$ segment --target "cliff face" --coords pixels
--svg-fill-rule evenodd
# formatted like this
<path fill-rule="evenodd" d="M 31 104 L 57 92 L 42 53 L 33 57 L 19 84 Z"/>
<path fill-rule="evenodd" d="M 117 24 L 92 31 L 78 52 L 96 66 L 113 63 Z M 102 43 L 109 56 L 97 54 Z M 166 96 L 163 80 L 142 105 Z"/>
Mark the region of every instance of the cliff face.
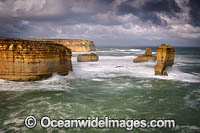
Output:
<path fill-rule="evenodd" d="M 53 41 L 53 42 L 61 44 L 72 50 L 72 52 L 83 52 L 96 51 L 96 48 L 93 41 L 85 40 L 53 40 L 49 39 L 49 41 Z"/>
<path fill-rule="evenodd" d="M 132 61 L 136 63 L 137 62 L 146 62 L 150 60 L 156 61 L 154 60 L 156 60 L 156 56 L 152 56 L 152 52 L 151 48 L 146 48 L 146 50 L 144 54 L 144 55 L 139 56 Z"/>
<path fill-rule="evenodd" d="M 154 67 L 155 73 L 155 75 L 163 75 L 167 76 L 168 75 L 167 72 L 164 72 L 165 68 L 168 67 L 172 67 L 172 66 L 174 63 L 174 55 L 175 51 L 173 47 L 169 45 L 161 44 L 163 45 L 160 45 L 157 49 L 157 63 Z"/>
<path fill-rule="evenodd" d="M 50 41 L 56 43 L 61 44 L 65 46 L 70 49 L 71 49 L 72 52 L 83 52 L 96 51 L 96 48 L 93 41 L 85 40 L 80 40 L 64 39 L 27 39 L 30 40 L 45 41 Z"/>
<path fill-rule="evenodd" d="M 11 80 L 16 81 L 31 81 L 38 80 L 49 77 L 50 76 L 55 72 L 56 72 L 61 75 L 67 75 L 68 71 L 72 70 L 71 57 L 71 50 L 67 48 L 62 45 L 53 43 L 51 42 L 23 40 L 17 39 L 0 39 L 0 78 L 3 79 Z"/>

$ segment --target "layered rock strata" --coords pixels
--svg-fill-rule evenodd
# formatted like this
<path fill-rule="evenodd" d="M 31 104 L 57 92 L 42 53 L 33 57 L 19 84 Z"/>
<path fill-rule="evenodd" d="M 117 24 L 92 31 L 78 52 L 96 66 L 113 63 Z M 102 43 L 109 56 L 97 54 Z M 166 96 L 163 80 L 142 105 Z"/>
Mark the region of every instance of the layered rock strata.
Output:
<path fill-rule="evenodd" d="M 152 56 L 152 52 L 151 48 L 146 48 L 146 50 L 144 54 L 140 56 L 136 57 L 138 58 L 133 59 L 133 62 L 137 63 L 138 62 L 146 62 L 150 60 L 155 61 L 156 60 L 156 56 Z"/>
<path fill-rule="evenodd" d="M 94 62 L 99 60 L 99 58 L 96 54 L 92 53 L 90 54 L 82 54 L 77 56 L 77 61 L 80 62 Z"/>
<path fill-rule="evenodd" d="M 96 51 L 96 49 L 95 45 L 93 41 L 86 40 L 70 39 L 27 39 L 30 40 L 45 41 L 50 41 L 56 43 L 61 44 L 67 47 L 67 48 L 71 49 L 72 52 L 83 52 Z"/>
<path fill-rule="evenodd" d="M 165 69 L 168 67 L 172 67 L 174 63 L 175 51 L 173 47 L 169 45 L 164 44 L 160 45 L 157 49 L 157 63 L 154 67 L 155 73 L 155 75 L 163 75 L 167 76 L 168 75 L 166 71 L 165 73 Z"/>
<path fill-rule="evenodd" d="M 24 40 L 16 39 L 0 39 L 0 78 L 3 79 L 11 80 L 16 81 L 32 81 L 39 80 L 50 77 L 53 73 L 57 73 L 61 75 L 67 75 L 68 71 L 72 70 L 71 55 L 71 50 L 62 45 L 49 42 L 41 41 L 43 42 L 37 41 Z"/>

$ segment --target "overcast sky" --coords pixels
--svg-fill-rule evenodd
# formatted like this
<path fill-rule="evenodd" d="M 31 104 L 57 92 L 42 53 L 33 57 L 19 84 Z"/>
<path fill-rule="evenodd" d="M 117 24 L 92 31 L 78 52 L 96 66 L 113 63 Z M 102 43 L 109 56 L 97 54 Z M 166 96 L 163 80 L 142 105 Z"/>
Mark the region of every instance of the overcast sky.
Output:
<path fill-rule="evenodd" d="M 153 45 L 156 46 L 162 43 L 166 43 L 175 46 L 200 46 L 200 0 L 0 0 L 0 37 L 13 37 L 36 38 L 65 38 L 93 40 L 97 46 L 149 46 Z"/>

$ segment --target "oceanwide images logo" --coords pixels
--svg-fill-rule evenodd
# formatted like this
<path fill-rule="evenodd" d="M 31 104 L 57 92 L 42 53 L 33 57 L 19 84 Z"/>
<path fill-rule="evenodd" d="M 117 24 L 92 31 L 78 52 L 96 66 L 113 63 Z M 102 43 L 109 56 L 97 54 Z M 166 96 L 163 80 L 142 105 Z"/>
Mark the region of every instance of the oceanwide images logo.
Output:
<path fill-rule="evenodd" d="M 37 126 L 37 122 L 35 116 L 29 116 L 25 118 L 24 122 L 26 127 L 30 129 L 35 128 Z"/>
<path fill-rule="evenodd" d="M 86 128 L 123 128 L 129 131 L 133 130 L 135 128 L 175 128 L 175 120 L 167 120 L 163 119 L 157 120 L 152 120 L 148 121 L 146 120 L 142 120 L 126 119 L 128 120 L 122 119 L 110 119 L 110 118 L 106 116 L 103 120 L 98 117 L 93 118 L 89 117 L 86 119 L 51 119 L 51 118 L 47 116 L 43 116 L 45 117 L 40 118 L 40 126 L 43 128 Z M 32 116 L 27 116 L 24 121 L 26 127 L 30 129 L 32 129 L 36 127 L 37 125 L 37 121 L 36 117 L 31 115 Z"/>

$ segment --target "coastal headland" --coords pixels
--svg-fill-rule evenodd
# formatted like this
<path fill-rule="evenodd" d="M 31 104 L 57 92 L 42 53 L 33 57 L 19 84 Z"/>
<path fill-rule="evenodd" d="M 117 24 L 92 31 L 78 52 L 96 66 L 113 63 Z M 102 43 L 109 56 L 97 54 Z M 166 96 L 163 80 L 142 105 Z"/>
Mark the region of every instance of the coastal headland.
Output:
<path fill-rule="evenodd" d="M 50 41 L 36 41 L 30 40 L 1 38 L 0 41 L 0 78 L 3 79 L 11 80 L 16 81 L 32 81 L 44 79 L 50 77 L 53 73 L 57 73 L 61 75 L 67 75 L 70 70 L 72 70 L 71 55 L 72 57 L 71 51 L 70 49 L 60 44 L 55 43 Z"/>
<path fill-rule="evenodd" d="M 25 40 L 40 41 L 50 41 L 56 43 L 61 44 L 65 46 L 70 49 L 71 49 L 72 52 L 83 52 L 96 51 L 96 48 L 94 42 L 89 40 L 72 39 L 37 39 L 29 38 L 25 38 Z"/>

